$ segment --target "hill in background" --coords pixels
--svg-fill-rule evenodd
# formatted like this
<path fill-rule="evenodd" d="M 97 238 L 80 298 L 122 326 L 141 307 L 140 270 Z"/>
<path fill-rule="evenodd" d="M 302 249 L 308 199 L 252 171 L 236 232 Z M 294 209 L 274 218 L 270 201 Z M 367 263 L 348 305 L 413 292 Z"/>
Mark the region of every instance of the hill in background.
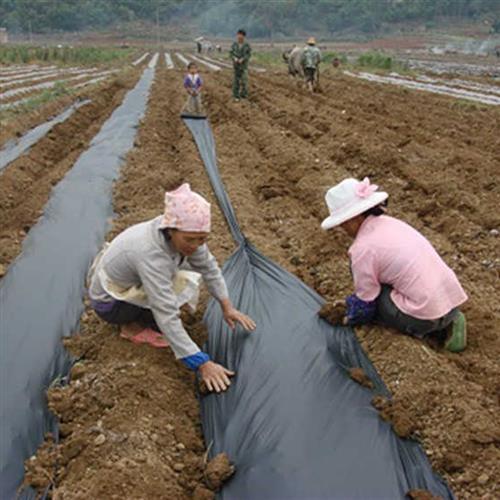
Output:
<path fill-rule="evenodd" d="M 231 36 L 237 27 L 245 27 L 252 37 L 276 39 L 290 37 L 301 36 L 305 33 L 316 33 L 330 38 L 343 37 L 354 34 L 377 34 L 411 30 L 416 28 L 428 30 L 450 26 L 477 24 L 483 33 L 500 33 L 500 2 L 496 0 L 281 0 L 277 1 L 239 0 L 25 0 L 0 0 L 0 24 L 14 34 L 91 31 L 119 29 L 132 32 L 139 27 L 159 24 L 169 32 L 182 36 L 201 33 L 213 36 Z"/>

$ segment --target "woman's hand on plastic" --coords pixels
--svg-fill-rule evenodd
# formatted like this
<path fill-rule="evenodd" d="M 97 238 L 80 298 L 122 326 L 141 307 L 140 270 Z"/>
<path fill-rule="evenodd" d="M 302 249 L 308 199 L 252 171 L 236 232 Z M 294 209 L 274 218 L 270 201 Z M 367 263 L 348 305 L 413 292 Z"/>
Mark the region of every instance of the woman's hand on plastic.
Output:
<path fill-rule="evenodd" d="M 235 376 L 235 373 L 218 364 L 211 361 L 206 362 L 198 368 L 203 381 L 211 392 L 215 391 L 216 393 L 224 392 L 230 386 L 231 382 L 229 377 Z"/>
<path fill-rule="evenodd" d="M 233 307 L 229 307 L 224 309 L 224 318 L 226 322 L 233 331 L 236 327 L 236 323 L 239 323 L 245 330 L 250 331 L 255 330 L 256 326 L 255 322 L 248 316 L 242 313 Z"/>
<path fill-rule="evenodd" d="M 248 316 L 242 313 L 235 308 L 232 304 L 229 298 L 221 299 L 220 303 L 223 313 L 224 318 L 229 327 L 234 330 L 238 322 L 246 331 L 251 331 L 255 330 L 256 326 L 255 322 Z"/>

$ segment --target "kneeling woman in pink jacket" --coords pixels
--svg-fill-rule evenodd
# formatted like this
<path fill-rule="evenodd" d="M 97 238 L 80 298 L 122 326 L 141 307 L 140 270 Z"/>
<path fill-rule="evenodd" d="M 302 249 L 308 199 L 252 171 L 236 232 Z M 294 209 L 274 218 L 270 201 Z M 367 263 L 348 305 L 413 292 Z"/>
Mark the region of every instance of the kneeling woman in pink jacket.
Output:
<path fill-rule="evenodd" d="M 378 191 L 378 186 L 370 184 L 369 178 L 365 178 L 362 182 L 349 178 L 329 190 L 325 198 L 331 215 L 322 222 L 322 228 L 326 230 L 339 226 L 355 240 L 348 251 L 354 283 L 354 293 L 346 299 L 346 323 L 352 325 L 375 322 L 394 328 L 406 334 L 421 338 L 430 334 L 445 334 L 445 347 L 452 352 L 462 351 L 466 345 L 466 323 L 464 315 L 459 311 L 459 306 L 467 300 L 467 296 L 453 271 L 449 268 L 426 238 L 411 226 L 395 218 L 385 215 L 384 206 L 388 197 L 387 193 Z"/>
<path fill-rule="evenodd" d="M 90 272 L 89 294 L 93 308 L 100 317 L 108 323 L 120 325 L 121 336 L 136 343 L 148 343 L 156 347 L 171 347 L 176 357 L 192 370 L 198 370 L 210 390 L 223 391 L 230 385 L 229 377 L 234 373 L 210 360 L 209 356 L 200 349 L 187 333 L 180 318 L 180 297 L 176 290 L 176 280 L 181 270 L 187 268 L 201 275 L 210 293 L 219 301 L 226 322 L 232 329 L 237 322 L 249 331 L 256 327 L 251 319 L 234 308 L 229 298 L 226 284 L 216 260 L 206 245 L 210 230 L 210 204 L 198 194 L 191 191 L 189 184 L 184 184 L 176 190 L 165 194 L 165 213 L 151 220 L 132 226 L 117 236 L 97 258 Z"/>

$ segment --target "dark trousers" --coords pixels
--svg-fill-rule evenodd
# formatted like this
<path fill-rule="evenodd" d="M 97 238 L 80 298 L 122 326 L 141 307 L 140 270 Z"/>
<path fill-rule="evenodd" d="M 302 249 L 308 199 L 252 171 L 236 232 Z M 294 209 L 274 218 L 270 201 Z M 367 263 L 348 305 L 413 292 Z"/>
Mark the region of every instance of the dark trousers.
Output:
<path fill-rule="evenodd" d="M 306 82 L 315 82 L 315 78 L 316 68 L 312 68 L 306 67 L 308 68 L 304 68 L 304 73 Z"/>
<path fill-rule="evenodd" d="M 234 98 L 248 98 L 248 68 L 235 67 L 234 70 L 233 81 L 233 85 L 232 90 Z"/>
<path fill-rule="evenodd" d="M 403 333 L 420 338 L 432 333 L 442 332 L 452 323 L 458 314 L 459 308 L 454 308 L 444 316 L 435 320 L 424 320 L 413 317 L 401 311 L 394 303 L 390 295 L 393 287 L 384 285 L 380 294 L 376 300 L 377 309 L 376 316 L 376 321 L 384 326 L 394 328 Z"/>
<path fill-rule="evenodd" d="M 162 331 L 158 327 L 151 310 L 144 308 L 122 301 L 116 301 L 114 304 L 112 309 L 108 311 L 100 311 L 96 309 L 96 312 L 101 319 L 111 324 L 122 325 L 135 322 L 138 323 L 145 328 L 150 328 L 158 332 Z"/>

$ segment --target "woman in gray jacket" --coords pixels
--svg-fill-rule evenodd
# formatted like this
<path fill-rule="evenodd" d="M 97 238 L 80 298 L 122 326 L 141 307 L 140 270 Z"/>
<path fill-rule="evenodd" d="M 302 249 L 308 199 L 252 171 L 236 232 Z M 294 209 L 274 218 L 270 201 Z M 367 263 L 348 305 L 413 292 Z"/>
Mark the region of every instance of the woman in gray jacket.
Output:
<path fill-rule="evenodd" d="M 121 336 L 137 343 L 148 343 L 156 347 L 171 347 L 177 359 L 181 359 L 188 368 L 199 371 L 209 390 L 224 391 L 230 384 L 229 377 L 235 374 L 222 366 L 211 361 L 189 336 L 180 319 L 180 302 L 176 282 L 179 270 L 186 267 L 193 271 L 200 273 L 210 292 L 220 303 L 227 323 L 233 330 L 237 322 L 247 330 L 255 330 L 255 324 L 249 317 L 234 308 L 228 296 L 226 284 L 216 260 L 207 247 L 206 243 L 210 230 L 210 204 L 200 195 L 191 191 L 189 184 L 184 184 L 176 190 L 165 194 L 165 214 L 154 219 L 132 226 L 117 236 L 99 256 L 91 270 L 89 293 L 93 309 L 104 321 L 121 326 Z"/>

